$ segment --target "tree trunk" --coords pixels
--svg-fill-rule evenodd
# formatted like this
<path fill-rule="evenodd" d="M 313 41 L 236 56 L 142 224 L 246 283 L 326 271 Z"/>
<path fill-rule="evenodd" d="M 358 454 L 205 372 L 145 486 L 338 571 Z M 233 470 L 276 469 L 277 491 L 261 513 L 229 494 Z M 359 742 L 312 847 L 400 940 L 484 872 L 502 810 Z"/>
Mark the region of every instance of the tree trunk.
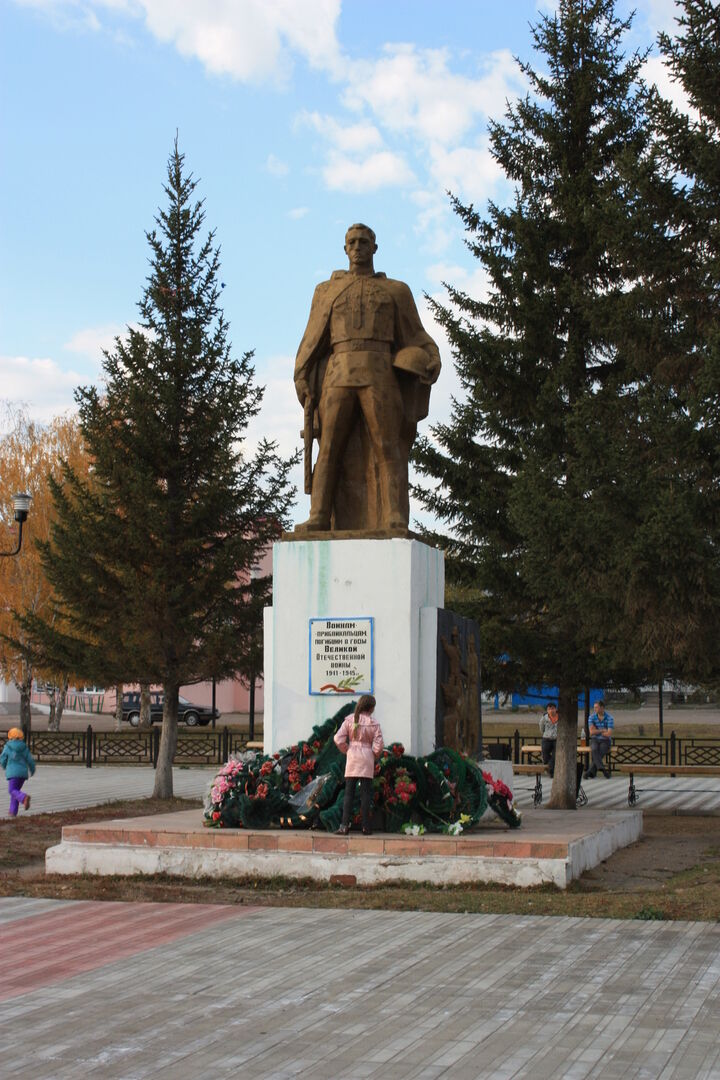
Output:
<path fill-rule="evenodd" d="M 48 731 L 57 731 L 58 729 L 56 721 L 56 702 L 57 688 L 55 684 L 48 684 L 47 689 L 49 701 Z"/>
<path fill-rule="evenodd" d="M 114 716 L 115 721 L 114 726 L 114 730 L 118 732 L 122 730 L 122 702 L 124 689 L 123 684 L 117 684 L 116 689 L 116 704 Z"/>
<path fill-rule="evenodd" d="M 559 691 L 557 743 L 554 774 L 550 799 L 547 804 L 547 809 L 576 809 L 577 768 L 578 720 L 578 701 L 577 692 L 561 686 Z"/>
<path fill-rule="evenodd" d="M 178 730 L 178 717 L 179 683 L 164 683 L 164 700 L 162 730 L 156 770 L 153 797 L 161 799 L 169 799 L 173 797 L 173 775 L 172 768 L 177 744 Z"/>
<path fill-rule="evenodd" d="M 20 694 L 20 724 L 26 744 L 29 745 L 29 740 L 32 728 L 31 699 L 32 679 L 32 671 L 27 671 L 21 682 L 14 680 L 16 687 Z"/>
<path fill-rule="evenodd" d="M 60 730 L 62 720 L 67 696 L 69 681 L 67 677 L 63 677 L 61 684 L 58 690 L 56 705 L 56 712 L 55 716 L 56 720 L 56 730 Z"/>
<path fill-rule="evenodd" d="M 148 683 L 140 683 L 140 709 L 139 728 L 147 730 L 152 727 L 151 716 L 151 706 L 150 687 Z"/>

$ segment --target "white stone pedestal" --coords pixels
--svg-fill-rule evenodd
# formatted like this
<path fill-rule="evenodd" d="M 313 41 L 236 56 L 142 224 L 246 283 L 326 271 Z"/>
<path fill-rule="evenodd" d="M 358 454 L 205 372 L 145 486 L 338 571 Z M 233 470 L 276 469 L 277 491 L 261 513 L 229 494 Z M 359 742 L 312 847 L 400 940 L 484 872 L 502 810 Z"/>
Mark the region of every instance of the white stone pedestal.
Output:
<path fill-rule="evenodd" d="M 309 736 L 313 726 L 331 717 L 347 700 L 356 700 L 356 695 L 323 694 L 317 697 L 309 693 L 309 623 L 314 618 L 351 619 L 373 617 L 373 692 L 386 743 L 400 740 L 411 755 L 425 755 L 433 750 L 435 739 L 435 677 L 427 678 L 430 666 L 435 672 L 437 651 L 437 621 L 428 610 L 444 607 L 444 553 L 419 541 L 406 539 L 318 540 L 279 542 L 273 547 L 273 607 L 265 609 L 264 632 L 264 750 L 269 754 Z"/>

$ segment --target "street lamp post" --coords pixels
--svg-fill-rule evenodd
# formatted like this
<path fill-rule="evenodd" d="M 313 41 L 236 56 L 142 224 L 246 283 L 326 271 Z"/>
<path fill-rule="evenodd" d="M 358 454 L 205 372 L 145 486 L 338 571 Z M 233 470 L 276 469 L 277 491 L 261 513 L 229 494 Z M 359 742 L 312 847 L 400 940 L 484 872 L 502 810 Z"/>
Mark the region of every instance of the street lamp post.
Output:
<path fill-rule="evenodd" d="M 23 525 L 27 518 L 32 497 L 29 493 L 18 493 L 13 497 L 14 515 L 14 519 L 18 524 L 18 537 L 17 546 L 13 551 L 7 552 L 0 552 L 0 557 L 11 557 L 17 555 L 20 551 L 22 544 L 22 539 Z"/>

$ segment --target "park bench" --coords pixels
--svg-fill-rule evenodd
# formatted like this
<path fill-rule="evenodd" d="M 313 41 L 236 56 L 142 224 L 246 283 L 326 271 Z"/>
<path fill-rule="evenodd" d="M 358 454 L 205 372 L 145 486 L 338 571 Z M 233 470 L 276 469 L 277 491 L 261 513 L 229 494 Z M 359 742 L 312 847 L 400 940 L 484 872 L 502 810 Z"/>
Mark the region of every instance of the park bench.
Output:
<path fill-rule="evenodd" d="M 258 750 L 262 751 L 264 748 L 264 742 L 261 740 L 253 740 L 249 741 L 245 744 L 245 748 L 249 750 Z"/>
<path fill-rule="evenodd" d="M 541 806 L 543 800 L 542 777 L 547 771 L 546 766 L 540 762 L 535 763 L 513 764 L 513 773 L 519 775 L 534 775 L 536 779 L 533 795 L 533 807 Z M 580 807 L 588 804 L 588 798 L 582 786 L 578 783 L 576 806 Z M 521 748 L 523 753 L 541 753 L 541 746 L 525 745 Z"/>
<path fill-rule="evenodd" d="M 542 784 L 542 776 L 546 771 L 546 767 L 541 763 L 533 764 L 513 764 L 513 773 L 519 775 L 535 775 L 536 779 L 535 786 L 533 793 L 533 806 L 537 807 L 542 804 L 543 797 Z"/>
<path fill-rule="evenodd" d="M 709 776 L 720 777 L 720 766 L 661 764 L 633 764 L 624 763 L 615 765 L 615 771 L 629 774 L 629 785 L 627 801 L 629 806 L 635 805 L 638 800 L 638 790 L 635 785 L 635 776 L 688 776 L 692 777 Z M 641 790 L 661 790 L 659 789 L 645 788 Z"/>

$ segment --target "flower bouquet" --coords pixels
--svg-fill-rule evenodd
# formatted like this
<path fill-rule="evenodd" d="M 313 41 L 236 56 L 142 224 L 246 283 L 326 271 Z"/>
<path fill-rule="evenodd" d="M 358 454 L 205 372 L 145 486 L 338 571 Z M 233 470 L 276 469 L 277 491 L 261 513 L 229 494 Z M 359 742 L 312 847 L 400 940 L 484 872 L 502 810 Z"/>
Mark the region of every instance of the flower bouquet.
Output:
<path fill-rule="evenodd" d="M 494 779 L 490 773 L 483 771 L 482 777 L 489 790 L 488 797 L 488 806 L 512 828 L 516 828 L 521 825 L 522 817 L 521 813 L 515 806 L 512 792 L 504 782 L 499 779 Z"/>

